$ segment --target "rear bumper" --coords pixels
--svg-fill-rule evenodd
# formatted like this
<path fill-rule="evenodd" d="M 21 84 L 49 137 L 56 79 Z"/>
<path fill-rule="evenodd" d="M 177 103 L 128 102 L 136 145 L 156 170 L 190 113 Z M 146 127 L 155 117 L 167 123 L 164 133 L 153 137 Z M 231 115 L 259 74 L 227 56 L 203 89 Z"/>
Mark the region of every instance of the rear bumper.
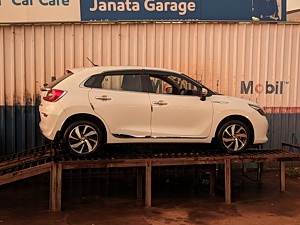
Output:
<path fill-rule="evenodd" d="M 49 103 L 47 102 L 42 104 L 39 108 L 41 120 L 39 124 L 40 129 L 42 134 L 47 138 L 51 140 L 55 140 L 60 139 L 60 133 L 61 127 L 66 116 L 64 111 L 60 104 L 57 102 L 53 103 Z"/>

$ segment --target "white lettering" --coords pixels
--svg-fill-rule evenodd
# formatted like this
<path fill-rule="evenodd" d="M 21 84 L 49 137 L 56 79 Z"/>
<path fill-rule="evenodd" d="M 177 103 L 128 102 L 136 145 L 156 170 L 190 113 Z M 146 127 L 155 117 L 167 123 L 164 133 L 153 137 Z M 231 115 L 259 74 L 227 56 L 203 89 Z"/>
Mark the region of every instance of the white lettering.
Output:
<path fill-rule="evenodd" d="M 98 7 L 98 1 L 96 0 L 94 0 L 94 4 L 93 8 L 90 8 L 90 11 L 96 11 Z"/>
<path fill-rule="evenodd" d="M 144 2 L 144 6 L 147 11 L 154 11 L 155 10 L 155 6 L 154 3 L 147 3 L 151 1 L 152 2 L 155 0 L 147 0 Z"/>
<path fill-rule="evenodd" d="M 180 15 L 184 15 L 188 12 L 186 11 L 194 11 L 196 10 L 196 6 L 195 2 L 179 2 L 181 3 L 175 2 L 161 2 L 159 1 L 155 2 L 155 0 L 145 0 L 144 5 L 145 9 L 148 11 L 160 11 L 158 12 L 165 11 L 170 11 L 168 10 L 175 12 L 175 11 L 179 11 L 178 14 Z"/>
<path fill-rule="evenodd" d="M 105 2 L 99 2 L 99 11 L 107 11 L 107 6 Z"/>
<path fill-rule="evenodd" d="M 107 10 L 110 11 L 117 11 L 116 8 L 116 3 L 114 2 L 108 2 L 107 5 Z"/>
<path fill-rule="evenodd" d="M 140 11 L 140 7 L 139 2 L 132 2 L 129 0 L 125 0 L 125 2 L 121 1 L 121 2 L 110 1 L 106 2 L 102 1 L 94 0 L 94 3 L 93 8 L 88 9 L 91 11 L 96 11 L 97 9 L 100 11 Z"/>
<path fill-rule="evenodd" d="M 179 15 L 185 15 L 186 13 L 186 2 L 180 2 L 178 6 L 179 12 L 180 10 Z"/>
<path fill-rule="evenodd" d="M 162 12 L 170 11 L 175 12 L 179 11 L 178 12 L 179 15 L 185 15 L 189 11 L 191 12 L 196 10 L 196 3 L 194 2 L 171 2 L 167 1 L 165 2 L 153 0 L 145 0 L 144 3 L 144 7 L 146 11 L 153 12 L 153 11 Z M 109 2 L 98 0 L 94 0 L 93 4 L 93 8 L 88 9 L 93 12 L 97 10 L 102 11 L 121 11 L 119 12 L 128 11 L 140 11 L 140 6 L 139 2 L 131 1 L 132 0 L 114 1 L 107 1 Z M 59 1 L 57 0 L 39 0 L 42 1 Z"/>
<path fill-rule="evenodd" d="M 173 11 L 177 11 L 178 10 L 177 3 L 175 2 L 171 2 L 170 10 Z"/>
<path fill-rule="evenodd" d="M 61 5 L 65 6 L 69 6 L 69 0 L 39 0 L 39 3 L 44 6 L 57 6 Z"/>
<path fill-rule="evenodd" d="M 133 3 L 132 10 L 135 11 L 140 11 L 140 4 L 137 2 L 133 2 L 132 5 Z"/>
<path fill-rule="evenodd" d="M 189 2 L 188 5 L 188 10 L 191 11 L 195 11 L 196 7 L 196 6 L 195 2 Z"/>
<path fill-rule="evenodd" d="M 125 4 L 123 2 L 119 2 L 117 7 L 117 11 L 125 11 Z"/>

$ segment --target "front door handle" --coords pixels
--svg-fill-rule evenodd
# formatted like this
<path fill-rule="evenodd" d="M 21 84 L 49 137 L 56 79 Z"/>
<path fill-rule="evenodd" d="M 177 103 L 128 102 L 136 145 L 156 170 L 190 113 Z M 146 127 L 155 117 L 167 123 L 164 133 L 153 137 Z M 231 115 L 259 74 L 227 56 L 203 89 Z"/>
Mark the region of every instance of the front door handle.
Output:
<path fill-rule="evenodd" d="M 159 101 L 154 101 L 153 104 L 162 105 L 167 105 L 168 103 L 161 100 Z"/>
<path fill-rule="evenodd" d="M 98 96 L 94 97 L 98 100 L 103 100 L 104 101 L 111 100 L 111 98 L 105 95 L 101 96 L 102 97 Z"/>

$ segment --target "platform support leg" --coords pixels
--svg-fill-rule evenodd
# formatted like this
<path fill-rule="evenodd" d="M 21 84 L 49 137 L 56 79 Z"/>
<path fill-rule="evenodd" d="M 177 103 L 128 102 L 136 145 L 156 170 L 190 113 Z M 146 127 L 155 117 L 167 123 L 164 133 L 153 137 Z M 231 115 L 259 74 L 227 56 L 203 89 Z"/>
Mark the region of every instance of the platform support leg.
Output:
<path fill-rule="evenodd" d="M 215 196 L 215 191 L 216 175 L 216 164 L 212 164 L 211 166 L 210 164 L 210 196 Z"/>
<path fill-rule="evenodd" d="M 152 167 L 151 162 L 147 162 L 146 166 L 145 179 L 145 207 L 151 207 L 151 195 L 152 193 L 151 194 L 152 189 L 151 191 L 152 183 Z"/>
<path fill-rule="evenodd" d="M 137 199 L 142 199 L 143 193 L 143 174 L 141 170 L 139 169 L 141 168 L 138 168 L 137 175 Z"/>
<path fill-rule="evenodd" d="M 53 163 L 51 164 L 50 177 L 50 194 L 49 209 L 53 211 L 60 211 L 61 209 L 61 198 L 62 180 L 62 164 L 60 163 Z"/>
<path fill-rule="evenodd" d="M 261 183 L 262 181 L 262 176 L 263 166 L 263 162 L 258 162 L 257 165 L 257 182 Z"/>
<path fill-rule="evenodd" d="M 242 175 L 246 175 L 247 173 L 247 163 L 242 163 Z"/>
<path fill-rule="evenodd" d="M 286 185 L 285 180 L 286 182 L 285 175 L 285 163 L 284 161 L 280 161 L 280 190 L 281 192 L 285 192 L 286 190 Z"/>
<path fill-rule="evenodd" d="M 231 160 L 229 159 L 225 159 L 224 171 L 225 175 L 224 173 L 225 181 L 225 202 L 228 204 L 232 203 L 231 202 Z"/>

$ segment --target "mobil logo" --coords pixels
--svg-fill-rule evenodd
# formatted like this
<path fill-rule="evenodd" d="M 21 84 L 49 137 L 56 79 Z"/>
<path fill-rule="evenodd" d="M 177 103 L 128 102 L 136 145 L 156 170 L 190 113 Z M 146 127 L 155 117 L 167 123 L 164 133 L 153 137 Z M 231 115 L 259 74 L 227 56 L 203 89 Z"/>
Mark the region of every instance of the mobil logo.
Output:
<path fill-rule="evenodd" d="M 246 81 L 241 81 L 241 94 L 252 94 L 255 92 L 259 94 L 263 93 L 266 94 L 283 94 L 284 89 L 285 88 L 283 87 L 290 83 L 287 81 L 276 81 L 275 83 L 271 83 L 268 81 L 267 81 L 263 84 L 259 83 L 255 84 L 254 81 L 244 82 Z"/>

